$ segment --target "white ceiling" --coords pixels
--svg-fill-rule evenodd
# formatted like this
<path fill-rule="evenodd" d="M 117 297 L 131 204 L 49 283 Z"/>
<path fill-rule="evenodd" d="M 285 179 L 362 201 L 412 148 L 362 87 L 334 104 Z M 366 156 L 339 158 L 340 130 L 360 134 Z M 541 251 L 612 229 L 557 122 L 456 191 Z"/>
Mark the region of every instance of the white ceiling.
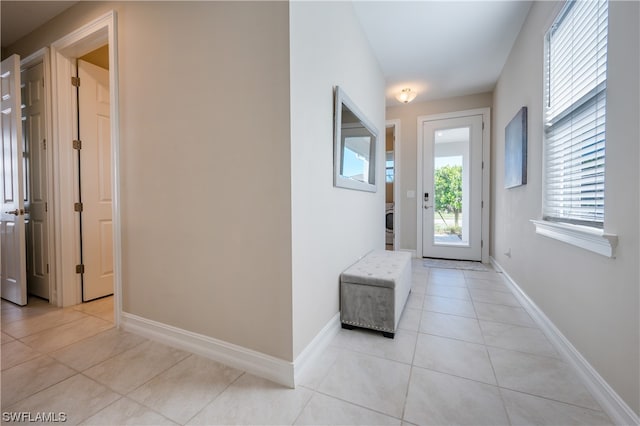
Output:
<path fill-rule="evenodd" d="M 400 105 L 394 96 L 407 86 L 419 93 L 414 102 L 486 92 L 493 89 L 531 5 L 531 1 L 424 1 L 354 1 L 354 8 L 386 79 L 386 93 L 387 105 Z"/>
<path fill-rule="evenodd" d="M 394 96 L 407 86 L 419 93 L 414 102 L 492 91 L 531 5 L 531 1 L 508 0 L 496 1 L 477 0 L 473 1 L 434 1 L 430 0 L 414 1 L 389 0 L 385 1 L 355 1 L 352 5 L 383 71 L 386 81 L 386 105 L 399 105 Z M 2 0 L 0 4 L 1 10 L 1 43 L 4 48 L 78 2 L 75 1 L 11 1 Z"/>

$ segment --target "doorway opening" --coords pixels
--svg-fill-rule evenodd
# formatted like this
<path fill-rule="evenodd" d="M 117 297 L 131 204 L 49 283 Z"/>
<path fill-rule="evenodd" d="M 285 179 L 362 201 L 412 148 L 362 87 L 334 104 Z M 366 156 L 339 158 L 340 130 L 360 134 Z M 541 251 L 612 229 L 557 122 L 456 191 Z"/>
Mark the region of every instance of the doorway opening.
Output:
<path fill-rule="evenodd" d="M 394 156 L 394 142 L 395 144 L 394 126 L 386 127 L 385 138 L 385 246 L 386 250 L 394 251 L 394 191 L 393 184 L 395 175 Z"/>
<path fill-rule="evenodd" d="M 86 294 L 83 285 L 83 271 L 88 272 L 87 255 L 91 253 L 100 257 L 97 262 L 101 275 L 107 268 L 110 276 L 110 293 L 114 294 L 113 302 L 117 326 L 121 309 L 121 278 L 120 271 L 121 259 L 119 191 L 119 138 L 117 70 L 116 15 L 112 11 L 51 44 L 53 103 L 52 109 L 56 119 L 53 125 L 53 136 L 57 143 L 53 167 L 58 183 L 55 195 L 55 247 L 57 268 L 56 273 L 56 296 L 55 303 L 59 306 L 70 306 L 102 296 Z M 108 57 L 107 88 L 93 87 L 92 92 L 102 101 L 108 101 L 108 121 L 103 118 L 104 113 L 96 113 L 94 134 L 99 135 L 104 143 L 90 147 L 88 142 L 84 142 L 82 114 L 78 115 L 78 105 L 83 108 L 76 89 L 79 66 L 78 59 L 82 62 L 87 59 L 86 55 L 102 51 Z M 89 221 L 84 210 L 88 195 L 81 188 L 79 182 L 86 186 L 86 181 L 80 168 L 86 157 L 87 150 L 99 146 L 98 152 L 91 155 L 99 159 L 92 164 L 107 178 L 98 179 L 98 185 L 91 192 L 97 194 L 100 201 L 110 199 L 111 218 L 96 220 L 100 225 L 98 233 L 102 237 L 100 250 L 80 246 L 80 235 L 84 224 Z M 81 77 L 80 88 L 84 84 Z M 87 245 L 84 237 L 82 245 Z"/>
<path fill-rule="evenodd" d="M 82 302 L 86 302 L 113 294 L 113 265 L 111 156 L 109 67 L 108 44 L 78 58 L 76 65 L 78 79 L 76 84 L 78 119 L 78 131 L 76 148 L 78 168 L 79 217 L 80 229 L 79 235 L 81 288 Z"/>
<path fill-rule="evenodd" d="M 399 237 L 399 205 L 398 201 L 399 185 L 399 176 L 398 172 L 400 140 L 400 120 L 390 120 L 386 122 L 385 135 L 385 249 L 391 251 L 399 249 L 398 245 Z"/>

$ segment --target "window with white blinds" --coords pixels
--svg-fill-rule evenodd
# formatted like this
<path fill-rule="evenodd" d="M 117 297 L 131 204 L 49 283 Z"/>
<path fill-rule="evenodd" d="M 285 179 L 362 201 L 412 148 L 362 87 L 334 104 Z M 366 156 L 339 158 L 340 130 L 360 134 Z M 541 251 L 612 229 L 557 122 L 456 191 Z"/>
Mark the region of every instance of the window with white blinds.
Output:
<path fill-rule="evenodd" d="M 545 52 L 545 155 L 545 175 L 543 217 L 547 220 L 573 223 L 602 228 L 604 223 L 605 183 L 605 145 L 608 6 L 607 1 L 597 0 L 567 2 L 546 35 Z"/>

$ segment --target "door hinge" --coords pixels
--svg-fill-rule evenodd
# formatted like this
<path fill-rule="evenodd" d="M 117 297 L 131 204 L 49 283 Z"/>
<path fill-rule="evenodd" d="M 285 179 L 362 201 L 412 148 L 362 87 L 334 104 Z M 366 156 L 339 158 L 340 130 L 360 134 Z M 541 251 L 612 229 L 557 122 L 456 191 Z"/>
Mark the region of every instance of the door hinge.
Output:
<path fill-rule="evenodd" d="M 481 249 L 483 246 L 483 240 L 481 240 Z"/>
<path fill-rule="evenodd" d="M 45 212 L 48 212 L 48 202 L 45 202 Z"/>
<path fill-rule="evenodd" d="M 485 128 L 485 124 L 486 123 L 482 122 L 482 130 L 486 129 Z"/>
<path fill-rule="evenodd" d="M 85 270 L 85 266 L 82 264 L 78 264 L 80 265 L 76 265 L 76 273 L 79 274 L 84 274 Z"/>
<path fill-rule="evenodd" d="M 484 161 L 482 161 L 481 165 L 481 169 L 484 169 Z"/>
<path fill-rule="evenodd" d="M 44 150 L 48 149 L 46 148 L 47 146 L 46 139 L 43 139 L 42 146 L 43 144 L 43 150 Z"/>
<path fill-rule="evenodd" d="M 481 208 L 485 207 L 484 206 L 484 201 L 481 201 Z"/>
<path fill-rule="evenodd" d="M 72 141 L 73 147 L 73 149 L 77 150 L 81 150 L 82 148 L 82 144 L 81 140 L 74 140 Z"/>
<path fill-rule="evenodd" d="M 78 77 L 71 77 L 71 82 L 72 86 L 77 87 L 81 86 L 80 85 L 80 78 Z"/>
<path fill-rule="evenodd" d="M 49 273 L 49 264 L 46 264 L 46 273 Z"/>
<path fill-rule="evenodd" d="M 83 210 L 83 203 L 74 203 L 74 211 L 77 212 L 82 212 Z"/>

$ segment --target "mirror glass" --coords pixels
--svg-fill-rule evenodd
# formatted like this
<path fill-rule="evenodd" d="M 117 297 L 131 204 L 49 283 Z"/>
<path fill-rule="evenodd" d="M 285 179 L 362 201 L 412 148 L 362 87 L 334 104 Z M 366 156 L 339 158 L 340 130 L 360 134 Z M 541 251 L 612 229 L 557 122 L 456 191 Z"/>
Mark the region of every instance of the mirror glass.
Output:
<path fill-rule="evenodd" d="M 376 148 L 377 134 L 374 128 L 348 97 L 340 87 L 336 87 L 334 117 L 334 152 L 335 156 L 334 165 L 334 185 L 338 187 L 375 192 L 376 188 L 375 176 L 376 172 Z"/>

